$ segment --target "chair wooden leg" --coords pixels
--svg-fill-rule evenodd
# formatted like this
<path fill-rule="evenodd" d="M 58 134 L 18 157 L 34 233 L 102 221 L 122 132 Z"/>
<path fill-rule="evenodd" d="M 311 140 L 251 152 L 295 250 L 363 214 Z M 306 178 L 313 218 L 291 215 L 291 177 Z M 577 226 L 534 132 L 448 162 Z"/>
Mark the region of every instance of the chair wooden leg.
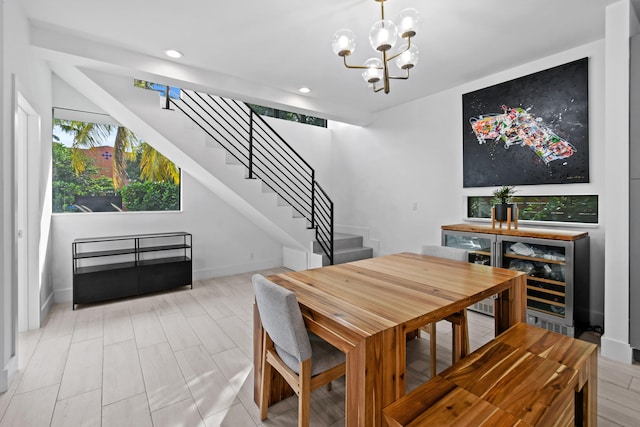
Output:
<path fill-rule="evenodd" d="M 433 322 L 427 325 L 429 335 L 430 343 L 430 370 L 431 378 L 436 377 L 437 350 L 436 352 L 437 347 L 436 336 L 437 336 L 436 329 L 436 322 Z"/>
<path fill-rule="evenodd" d="M 468 323 L 467 314 L 467 310 L 465 309 L 461 311 L 462 319 L 461 327 L 462 341 L 462 349 L 461 356 L 466 357 L 471 352 L 470 348 L 469 335 Z"/>
<path fill-rule="evenodd" d="M 310 358 L 300 363 L 300 380 L 299 401 L 298 416 L 299 414 L 298 425 L 300 427 L 308 427 L 310 423 L 310 405 L 311 383 L 311 358 Z"/>
<path fill-rule="evenodd" d="M 462 337 L 461 328 L 459 324 L 452 323 L 452 363 L 455 363 L 462 358 L 462 348 L 463 347 L 462 342 L 463 341 Z"/>
<path fill-rule="evenodd" d="M 267 418 L 271 387 L 272 369 L 271 365 L 267 361 L 267 347 L 271 344 L 268 336 L 265 331 L 263 338 L 262 365 L 261 387 L 260 408 L 260 419 L 263 420 Z"/>

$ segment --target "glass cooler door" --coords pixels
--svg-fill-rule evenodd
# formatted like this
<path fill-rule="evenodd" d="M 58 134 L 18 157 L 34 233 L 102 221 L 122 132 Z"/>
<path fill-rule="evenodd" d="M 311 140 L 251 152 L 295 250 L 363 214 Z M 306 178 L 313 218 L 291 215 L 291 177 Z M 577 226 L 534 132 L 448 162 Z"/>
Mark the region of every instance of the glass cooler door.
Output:
<path fill-rule="evenodd" d="M 505 268 L 526 272 L 527 276 L 527 302 L 528 310 L 538 316 L 561 323 L 566 323 L 566 319 L 572 319 L 572 302 L 571 287 L 566 286 L 567 282 L 571 283 L 571 278 L 567 276 L 571 273 L 571 269 L 567 268 L 567 259 L 571 259 L 572 255 L 567 253 L 571 250 L 569 246 L 565 246 L 560 242 L 555 246 L 539 243 L 533 243 L 531 238 L 526 243 L 509 237 L 502 237 L 500 248 L 501 257 L 498 266 Z"/>
<path fill-rule="evenodd" d="M 484 236 L 475 234 L 460 232 L 450 232 L 444 231 L 442 237 L 442 245 L 445 246 L 460 248 L 469 251 L 469 262 L 486 265 L 493 265 L 493 249 L 495 241 L 495 236 L 489 235 Z"/>

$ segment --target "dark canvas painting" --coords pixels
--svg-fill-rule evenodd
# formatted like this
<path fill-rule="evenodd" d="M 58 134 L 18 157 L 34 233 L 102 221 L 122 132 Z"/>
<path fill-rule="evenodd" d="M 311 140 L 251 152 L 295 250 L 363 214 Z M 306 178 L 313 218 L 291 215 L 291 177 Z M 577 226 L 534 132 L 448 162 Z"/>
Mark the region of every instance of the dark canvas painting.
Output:
<path fill-rule="evenodd" d="M 576 61 L 469 93 L 463 95 L 463 177 L 464 187 L 476 187 L 512 185 L 583 183 L 589 182 L 588 117 L 588 57 Z"/>

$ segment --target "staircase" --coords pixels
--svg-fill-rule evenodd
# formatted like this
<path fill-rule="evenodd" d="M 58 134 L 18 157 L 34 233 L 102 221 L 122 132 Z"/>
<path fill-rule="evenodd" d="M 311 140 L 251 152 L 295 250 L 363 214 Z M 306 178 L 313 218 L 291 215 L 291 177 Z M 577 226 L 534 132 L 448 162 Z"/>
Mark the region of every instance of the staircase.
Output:
<path fill-rule="evenodd" d="M 316 239 L 314 245 L 319 248 L 330 264 L 333 264 L 333 202 L 315 179 L 315 171 L 269 124 L 246 103 L 195 91 L 182 89 L 180 98 L 171 98 L 166 87 L 165 109 L 169 109 L 173 106 L 187 117 L 207 135 L 207 139 L 225 150 L 227 159 L 230 163 L 242 165 L 246 168 L 246 179 L 261 179 L 263 190 L 276 192 L 279 206 L 290 206 L 292 210 L 292 217 L 306 220 L 307 229 L 314 230 Z"/>
<path fill-rule="evenodd" d="M 316 180 L 314 169 L 256 113 L 246 103 L 184 89 L 180 99 L 163 98 L 160 103 L 165 109 L 159 109 L 157 93 L 133 87 L 129 78 L 57 64 L 54 71 L 61 77 L 125 126 L 133 130 L 143 139 L 154 142 L 154 146 L 215 194 L 283 244 L 283 249 L 298 251 L 296 267 L 287 266 L 294 269 L 309 268 L 371 256 L 371 250 L 362 249 L 362 239 L 355 236 L 336 235 L 339 246 L 334 248 L 334 234 L 333 203 Z M 336 251 L 340 254 L 338 260 L 333 256 Z"/>
<path fill-rule="evenodd" d="M 278 206 L 290 206 L 292 217 L 306 220 L 307 228 L 315 231 L 316 240 L 313 241 L 313 253 L 322 256 L 322 266 L 348 262 L 372 257 L 373 249 L 363 247 L 363 237 L 341 233 L 334 233 L 333 202 L 315 179 L 315 171 L 288 143 L 245 103 L 233 100 L 189 90 L 181 89 L 182 96 L 179 100 L 165 96 L 165 107 L 174 106 L 207 134 L 207 141 L 226 150 L 226 164 L 244 165 L 246 179 L 261 179 L 263 193 L 276 193 Z"/>
<path fill-rule="evenodd" d="M 334 253 L 333 264 L 340 264 L 363 259 L 371 258 L 373 255 L 373 248 L 363 246 L 363 237 L 361 236 L 343 233 L 334 233 Z M 328 257 L 322 251 L 321 247 L 315 241 L 314 244 L 313 249 L 316 254 L 322 255 L 322 265 L 325 266 L 331 264 Z"/>

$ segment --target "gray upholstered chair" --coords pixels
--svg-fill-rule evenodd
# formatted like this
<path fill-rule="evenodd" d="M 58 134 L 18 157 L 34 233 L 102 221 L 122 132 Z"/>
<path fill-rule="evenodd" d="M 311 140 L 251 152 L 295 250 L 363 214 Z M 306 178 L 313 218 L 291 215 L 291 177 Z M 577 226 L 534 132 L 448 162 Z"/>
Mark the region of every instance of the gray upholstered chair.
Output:
<path fill-rule="evenodd" d="M 306 329 L 297 299 L 294 293 L 268 280 L 261 275 L 257 274 L 251 277 L 257 306 L 264 332 L 262 340 L 262 366 L 260 408 L 260 416 L 262 420 L 266 419 L 270 396 L 272 368 L 279 372 L 299 397 L 298 426 L 303 427 L 309 426 L 310 416 L 310 395 L 312 390 L 327 384 L 345 374 L 345 354 Z"/>
<path fill-rule="evenodd" d="M 470 350 L 466 309 L 444 318 L 451 323 L 453 339 L 452 346 L 452 362 L 455 363 L 459 358 L 468 354 Z M 423 245 L 421 254 L 435 257 L 468 262 L 468 250 L 451 247 L 432 245 Z M 429 335 L 430 343 L 430 353 L 431 377 L 433 378 L 436 374 L 436 360 L 437 356 L 436 351 L 437 344 L 436 337 L 436 323 L 434 322 L 424 326 L 422 329 L 426 331 Z"/>

